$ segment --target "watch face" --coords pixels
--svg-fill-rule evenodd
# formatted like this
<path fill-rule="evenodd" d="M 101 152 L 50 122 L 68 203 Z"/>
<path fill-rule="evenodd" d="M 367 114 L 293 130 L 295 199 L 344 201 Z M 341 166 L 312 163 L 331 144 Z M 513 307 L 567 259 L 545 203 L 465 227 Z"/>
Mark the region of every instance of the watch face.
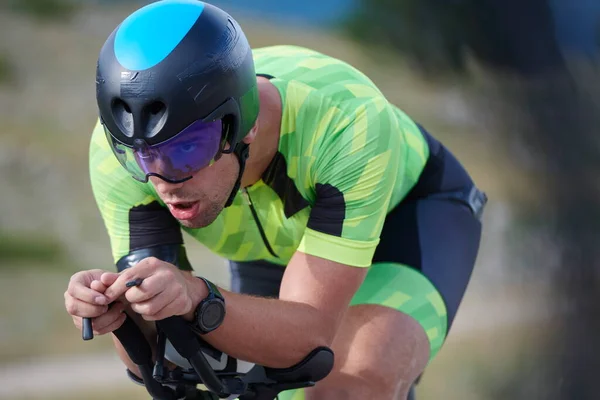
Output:
<path fill-rule="evenodd" d="M 203 326 L 207 329 L 214 329 L 219 326 L 223 319 L 224 315 L 224 309 L 222 303 L 218 301 L 212 301 L 206 304 L 201 314 L 201 321 Z"/>

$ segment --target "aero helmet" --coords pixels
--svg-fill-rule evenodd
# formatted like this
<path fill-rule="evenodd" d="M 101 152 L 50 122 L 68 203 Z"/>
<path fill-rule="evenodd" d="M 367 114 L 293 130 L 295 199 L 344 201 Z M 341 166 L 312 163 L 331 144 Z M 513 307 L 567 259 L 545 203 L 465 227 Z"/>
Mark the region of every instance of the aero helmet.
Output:
<path fill-rule="evenodd" d="M 106 136 L 117 159 L 137 180 L 145 182 L 153 175 L 172 183 L 182 182 L 191 178 L 194 173 L 218 159 L 222 153 L 236 153 L 240 162 L 240 172 L 228 205 L 238 189 L 248 150 L 241 141 L 254 125 L 259 111 L 258 90 L 251 48 L 238 23 L 227 13 L 215 6 L 196 0 L 161 0 L 141 8 L 130 15 L 113 31 L 101 49 L 97 65 L 96 94 L 100 117 Z"/>

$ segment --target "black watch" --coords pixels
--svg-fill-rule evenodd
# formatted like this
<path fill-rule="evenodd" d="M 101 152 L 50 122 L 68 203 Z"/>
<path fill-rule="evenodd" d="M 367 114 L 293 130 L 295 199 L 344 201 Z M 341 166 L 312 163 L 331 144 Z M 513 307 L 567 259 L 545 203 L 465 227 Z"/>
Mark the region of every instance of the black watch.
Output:
<path fill-rule="evenodd" d="M 200 302 L 196 308 L 194 314 L 194 319 L 191 326 L 200 333 L 205 334 L 210 332 L 218 328 L 224 320 L 226 312 L 224 299 L 216 285 L 202 277 L 197 277 L 203 280 L 207 286 L 209 292 L 207 297 Z"/>

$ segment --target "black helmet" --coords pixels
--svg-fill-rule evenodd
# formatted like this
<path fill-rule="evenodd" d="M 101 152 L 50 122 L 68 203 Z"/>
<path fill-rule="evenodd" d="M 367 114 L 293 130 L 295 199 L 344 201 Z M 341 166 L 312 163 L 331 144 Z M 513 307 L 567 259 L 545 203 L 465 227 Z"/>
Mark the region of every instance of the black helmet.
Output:
<path fill-rule="evenodd" d="M 248 149 L 240 143 L 255 123 L 259 110 L 258 91 L 251 48 L 238 23 L 224 11 L 212 5 L 197 0 L 161 0 L 141 8 L 130 15 L 114 30 L 101 49 L 97 65 L 96 93 L 100 116 L 113 150 L 121 162 L 137 179 L 147 181 L 149 175 L 156 175 L 168 181 L 183 181 L 189 179 L 193 168 L 187 169 L 171 165 L 175 176 L 162 176 L 160 172 L 150 170 L 147 165 L 132 166 L 133 158 L 140 164 L 139 153 L 144 159 L 144 151 L 151 152 L 152 148 L 168 142 L 188 129 L 194 129 L 194 123 L 219 124 L 219 151 L 211 156 L 216 159 L 223 152 L 236 152 L 242 164 Z M 224 150 L 226 142 L 231 146 Z M 242 146 L 245 154 L 241 157 Z"/>

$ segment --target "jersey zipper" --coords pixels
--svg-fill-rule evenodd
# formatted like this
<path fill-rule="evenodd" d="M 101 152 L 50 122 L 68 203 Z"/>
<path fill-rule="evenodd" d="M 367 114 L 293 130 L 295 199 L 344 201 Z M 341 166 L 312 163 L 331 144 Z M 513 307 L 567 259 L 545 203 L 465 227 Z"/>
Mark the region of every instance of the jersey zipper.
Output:
<path fill-rule="evenodd" d="M 246 188 L 242 188 L 242 193 L 246 201 L 249 206 L 258 229 L 262 238 L 264 244 L 271 255 L 276 258 L 279 258 L 275 253 L 270 244 L 267 238 L 261 223 L 258 217 L 258 215 L 254 207 L 249 194 Z"/>

